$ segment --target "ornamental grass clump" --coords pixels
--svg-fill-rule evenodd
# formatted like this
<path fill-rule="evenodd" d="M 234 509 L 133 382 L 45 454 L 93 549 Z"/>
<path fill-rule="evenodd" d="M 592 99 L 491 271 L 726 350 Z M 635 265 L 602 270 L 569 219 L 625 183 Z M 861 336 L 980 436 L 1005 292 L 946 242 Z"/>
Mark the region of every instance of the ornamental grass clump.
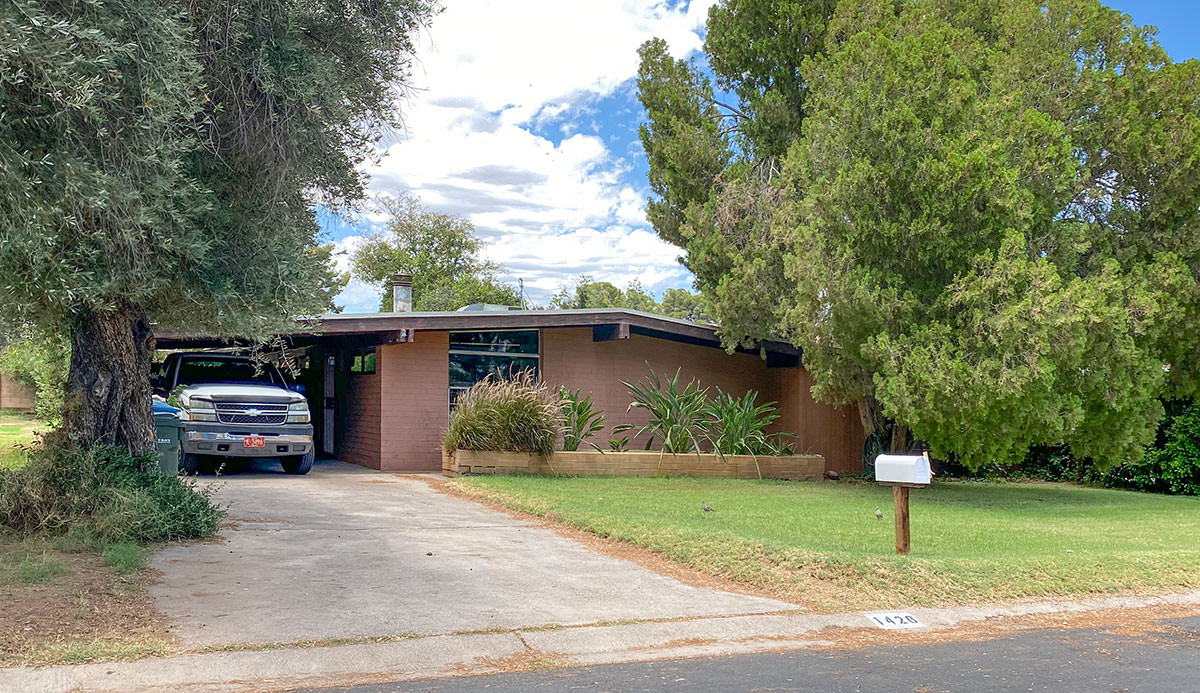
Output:
<path fill-rule="evenodd" d="M 522 371 L 507 379 L 489 376 L 476 384 L 459 400 L 443 438 L 443 448 L 448 453 L 459 450 L 527 452 L 551 455 L 564 426 L 557 394 L 549 392 L 529 371 Z"/>

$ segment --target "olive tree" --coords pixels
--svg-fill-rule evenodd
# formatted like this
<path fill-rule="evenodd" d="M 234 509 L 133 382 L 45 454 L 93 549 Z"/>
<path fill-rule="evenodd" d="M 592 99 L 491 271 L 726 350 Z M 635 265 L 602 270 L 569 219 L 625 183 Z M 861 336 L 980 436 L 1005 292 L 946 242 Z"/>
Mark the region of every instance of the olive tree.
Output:
<path fill-rule="evenodd" d="M 427 0 L 156 2 L 149 0 L 66 2 L 19 0 L 0 9 L 0 308 L 11 318 L 67 326 L 71 353 L 64 418 L 69 438 L 78 444 L 115 443 L 140 452 L 153 444 L 148 381 L 157 325 L 198 333 L 262 337 L 283 328 L 292 317 L 326 310 L 339 282 L 329 263 L 329 249 L 318 244 L 313 205 L 348 205 L 363 194 L 362 164 L 373 154 L 376 136 L 398 122 L 397 97 L 406 85 L 415 32 L 436 10 Z"/>

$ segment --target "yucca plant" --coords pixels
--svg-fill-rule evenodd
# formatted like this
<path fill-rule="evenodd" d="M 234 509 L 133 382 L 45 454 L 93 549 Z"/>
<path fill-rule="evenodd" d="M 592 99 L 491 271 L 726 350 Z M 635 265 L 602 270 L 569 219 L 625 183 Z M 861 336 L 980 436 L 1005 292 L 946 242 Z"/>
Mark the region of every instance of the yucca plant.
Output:
<path fill-rule="evenodd" d="M 717 453 L 736 455 L 757 455 L 774 454 L 778 448 L 773 435 L 767 432 L 768 427 L 779 418 L 774 401 L 756 405 L 758 393 L 750 390 L 739 398 L 719 390 L 717 395 L 707 406 L 706 413 L 709 418 L 705 427 L 705 436 Z"/>
<path fill-rule="evenodd" d="M 633 400 L 628 409 L 645 409 L 650 417 L 647 423 L 639 427 L 627 424 L 615 427 L 614 432 L 634 431 L 632 438 L 648 433 L 662 440 L 661 450 L 668 453 L 701 452 L 699 443 L 706 417 L 707 389 L 700 386 L 699 382 L 693 379 L 681 388 L 679 384 L 682 370 L 678 368 L 674 376 L 664 381 L 649 367 L 649 377 L 637 383 L 621 381 L 629 391 Z"/>
<path fill-rule="evenodd" d="M 560 406 L 563 416 L 563 451 L 577 451 L 582 443 L 596 433 L 603 429 L 606 418 L 603 413 L 594 409 L 590 395 L 581 396 L 580 390 L 570 391 L 563 387 L 559 387 Z M 593 443 L 588 443 L 597 450 L 602 450 Z"/>
<path fill-rule="evenodd" d="M 488 450 L 552 454 L 558 437 L 562 430 L 562 415 L 557 397 L 552 394 L 528 371 L 519 371 L 510 378 L 504 379 L 490 375 L 470 388 L 458 402 L 443 438 L 443 448 L 448 453 L 458 449 L 484 451 Z"/>
<path fill-rule="evenodd" d="M 758 455 L 781 455 L 787 448 L 784 438 L 792 435 L 787 433 L 767 433 L 768 427 L 779 418 L 774 401 L 756 405 L 758 393 L 752 389 L 739 398 L 719 390 L 716 396 L 706 407 L 708 418 L 703 435 L 722 458 L 726 455 L 751 455 L 758 469 Z"/>

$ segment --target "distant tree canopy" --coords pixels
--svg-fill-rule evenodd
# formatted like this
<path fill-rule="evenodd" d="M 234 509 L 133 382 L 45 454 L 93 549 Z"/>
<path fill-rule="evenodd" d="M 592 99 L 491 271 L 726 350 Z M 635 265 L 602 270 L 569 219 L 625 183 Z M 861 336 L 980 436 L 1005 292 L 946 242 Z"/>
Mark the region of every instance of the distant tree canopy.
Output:
<path fill-rule="evenodd" d="M 77 444 L 116 443 L 140 452 L 153 446 L 149 381 L 155 323 L 198 333 L 257 337 L 275 333 L 296 316 L 327 310 L 340 281 L 329 262 L 329 249 L 317 244 L 314 202 L 339 207 L 363 195 L 362 163 L 372 155 L 377 134 L 398 124 L 397 101 L 407 82 L 414 32 L 436 9 L 428 0 L 359 0 L 297 3 L 278 0 L 164 3 L 147 0 L 65 3 L 31 0 L 6 4 L 0 12 L 0 229 L 0 310 L 13 319 L 66 327 L 72 343 L 64 418 L 69 435 Z"/>
<path fill-rule="evenodd" d="M 389 282 L 396 273 L 410 273 L 413 277 L 413 310 L 454 310 L 473 303 L 486 303 L 513 306 L 519 306 L 522 298 L 515 288 L 500 281 L 497 276 L 503 269 L 500 264 L 482 258 L 483 242 L 467 219 L 423 210 L 416 198 L 404 196 L 381 200 L 389 217 L 385 232 L 370 236 L 356 251 L 352 260 L 353 274 L 367 283 L 384 286 L 381 298 L 381 311 L 393 310 L 393 297 Z"/>
<path fill-rule="evenodd" d="M 606 281 L 596 281 L 589 275 L 581 275 L 571 284 L 563 287 L 551 298 L 550 307 L 562 309 L 607 308 L 625 308 L 653 312 L 658 312 L 659 306 L 653 296 L 644 289 L 638 281 L 632 281 L 623 290 Z"/>
<path fill-rule="evenodd" d="M 694 321 L 708 320 L 710 315 L 705 299 L 684 289 L 671 288 L 664 290 L 662 303 L 658 302 L 637 280 L 631 281 L 623 291 L 610 282 L 593 280 L 589 275 L 581 275 L 571 284 L 563 287 L 551 298 L 550 307 L 562 309 L 605 308 L 626 308 L 665 315 L 672 317 Z"/>
<path fill-rule="evenodd" d="M 897 422 L 894 444 L 903 447 L 909 427 L 939 455 L 954 454 L 968 466 L 1020 460 L 1033 443 L 1063 444 L 1103 465 L 1139 457 L 1162 414 L 1159 397 L 1197 395 L 1200 337 L 1200 61 L 1172 63 L 1149 30 L 1093 0 L 833 0 L 783 4 L 764 0 L 725 0 L 710 10 L 705 51 L 715 84 L 693 64 L 672 59 L 661 39 L 642 45 L 638 87 L 649 120 L 641 130 L 653 193 L 648 214 L 661 238 L 687 249 L 686 262 L 712 304 L 728 344 L 781 336 L 801 347 L 819 400 L 858 405 L 868 428 L 880 425 L 881 414 Z"/>
<path fill-rule="evenodd" d="M 671 317 L 697 322 L 714 322 L 713 312 L 703 294 L 693 293 L 685 289 L 669 288 L 663 291 L 663 296 L 658 312 Z"/>

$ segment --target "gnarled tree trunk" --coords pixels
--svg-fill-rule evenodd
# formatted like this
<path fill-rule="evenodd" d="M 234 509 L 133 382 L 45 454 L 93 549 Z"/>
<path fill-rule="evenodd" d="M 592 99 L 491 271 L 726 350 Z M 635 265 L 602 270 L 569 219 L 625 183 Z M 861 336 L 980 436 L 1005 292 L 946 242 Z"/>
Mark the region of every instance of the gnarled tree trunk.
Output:
<path fill-rule="evenodd" d="M 71 325 L 72 348 L 64 414 L 66 432 L 71 442 L 83 446 L 106 444 L 122 446 L 137 454 L 154 450 L 155 442 L 151 405 L 151 388 L 150 377 L 154 345 L 154 337 L 144 308 L 120 300 L 115 310 L 102 312 L 89 309 L 76 316 Z"/>
<path fill-rule="evenodd" d="M 883 416 L 877 401 L 873 396 L 868 395 L 856 401 L 856 404 L 865 435 L 870 436 L 883 429 Z"/>

